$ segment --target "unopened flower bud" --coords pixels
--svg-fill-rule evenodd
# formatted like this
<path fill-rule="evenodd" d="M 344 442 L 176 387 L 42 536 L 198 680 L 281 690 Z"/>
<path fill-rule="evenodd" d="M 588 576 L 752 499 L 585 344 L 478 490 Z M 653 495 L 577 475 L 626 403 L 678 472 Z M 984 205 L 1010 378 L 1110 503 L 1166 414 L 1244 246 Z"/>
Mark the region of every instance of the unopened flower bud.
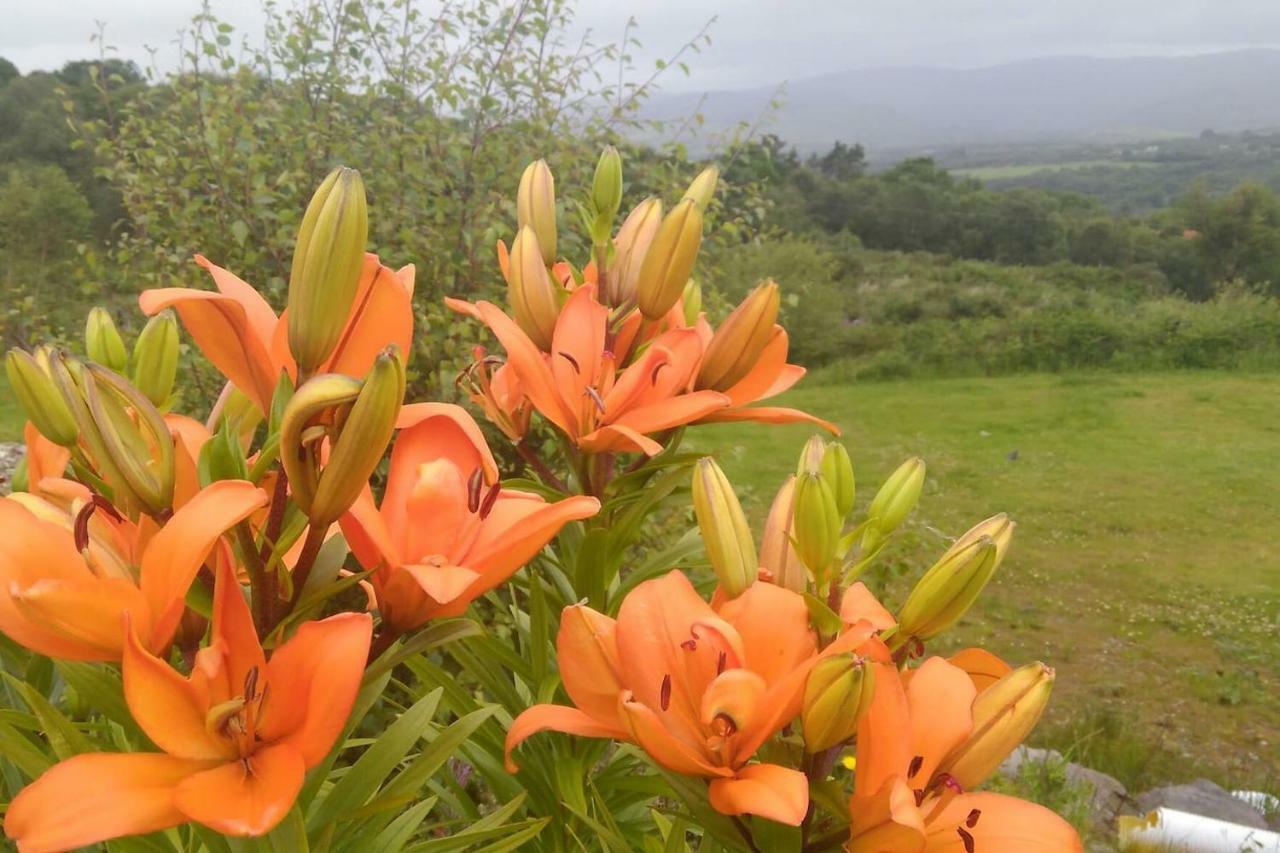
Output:
<path fill-rule="evenodd" d="M 521 177 L 517 194 L 517 227 L 530 227 L 536 235 L 544 265 L 549 266 L 555 262 L 557 245 L 556 204 L 555 198 L 554 177 L 545 160 L 537 160 L 527 166 Z"/>
<path fill-rule="evenodd" d="M 827 445 L 826 441 L 821 435 L 815 434 L 808 439 L 802 449 L 796 471 L 797 475 L 809 471 L 821 471 L 823 458 L 825 457 Z"/>
<path fill-rule="evenodd" d="M 1014 524 L 1005 517 L 1001 521 L 989 520 L 977 526 L 987 531 L 969 532 L 956 541 L 921 578 L 908 596 L 900 614 L 895 640 L 900 643 L 910 638 L 927 640 L 941 633 L 961 618 L 976 600 L 1002 561 Z"/>
<path fill-rule="evenodd" d="M 765 281 L 754 289 L 717 329 L 708 346 L 697 379 L 697 388 L 723 391 L 730 388 L 750 373 L 757 363 L 765 347 L 778 331 L 776 325 L 780 299 L 778 285 L 772 281 Z"/>
<path fill-rule="evenodd" d="M 729 599 L 735 598 L 747 589 L 756 578 L 759 566 L 751 532 L 735 492 L 724 473 L 712 458 L 705 457 L 697 461 L 694 469 L 692 493 L 695 513 L 708 558 L 719 580 L 721 588 Z"/>
<path fill-rule="evenodd" d="M 28 418 L 45 438 L 65 447 L 75 446 L 79 435 L 79 429 L 73 413 L 46 368 L 37 358 L 26 352 L 15 348 L 6 353 L 5 368 L 9 383 Z"/>
<path fill-rule="evenodd" d="M 123 377 L 98 364 L 89 363 L 83 366 L 80 381 L 85 406 L 96 430 L 99 453 L 95 458 L 112 472 L 106 479 L 116 488 L 124 491 L 137 508 L 156 518 L 172 510 L 175 476 L 173 438 L 163 417 L 153 404 Z"/>
<path fill-rule="evenodd" d="M 838 512 L 843 519 L 852 511 L 855 500 L 855 481 L 852 462 L 846 448 L 838 442 L 825 443 L 825 452 L 821 461 L 821 471 L 831 485 Z"/>
<path fill-rule="evenodd" d="M 760 549 L 759 560 L 761 567 L 772 573 L 775 585 L 801 593 L 807 589 L 808 574 L 792 543 L 793 532 L 795 476 L 790 476 L 776 494 L 766 521 Z"/>
<path fill-rule="evenodd" d="M 1012 751 L 1025 740 L 1038 722 L 1048 704 L 1055 677 L 1054 670 L 1038 661 L 1011 671 L 977 695 L 972 705 L 973 727 L 971 734 L 940 763 L 938 771 L 948 773 L 966 790 L 975 788 L 989 778 Z"/>
<path fill-rule="evenodd" d="M 359 172 L 340 166 L 331 172 L 314 194 L 303 217 L 294 253 L 288 291 L 288 345 L 300 369 L 311 372 L 333 352 L 347 323 L 362 271 L 368 232 L 365 190 Z"/>
<path fill-rule="evenodd" d="M 825 582 L 828 568 L 837 551 L 842 523 L 830 485 L 820 472 L 807 471 L 797 476 L 795 487 L 793 533 L 796 551 L 820 585 Z"/>
<path fill-rule="evenodd" d="M 344 418 L 362 389 L 361 381 L 345 375 L 335 374 L 321 374 L 308 379 L 289 397 L 280 420 L 280 459 L 288 480 L 290 491 L 298 505 L 309 515 L 314 501 L 319 478 L 319 464 L 322 453 L 321 444 L 330 434 L 339 420 Z"/>
<path fill-rule="evenodd" d="M 126 369 L 128 354 L 123 340 L 109 312 L 104 307 L 96 306 L 89 311 L 86 322 L 85 333 L 86 352 L 91 360 L 121 374 Z"/>
<path fill-rule="evenodd" d="M 552 280 L 543 261 L 538 239 L 531 227 L 521 227 L 511 247 L 508 287 L 509 302 L 516 322 L 542 351 L 550 351 L 557 319 L 561 308 L 560 289 Z"/>
<path fill-rule="evenodd" d="M 920 458 L 911 458 L 898 467 L 884 483 L 873 499 L 868 509 L 868 516 L 881 536 L 887 535 L 899 526 L 916 505 L 922 490 L 926 468 L 925 463 Z"/>
<path fill-rule="evenodd" d="M 630 212 L 615 237 L 615 251 L 614 260 L 603 283 L 601 297 L 605 304 L 616 307 L 634 301 L 641 267 L 644 259 L 662 221 L 663 209 L 661 200 L 652 197 L 643 201 Z"/>
<path fill-rule="evenodd" d="M 719 175 L 719 168 L 713 165 L 701 171 L 688 188 L 683 198 L 694 201 L 704 213 L 707 209 L 714 195 L 717 186 Z"/>
<path fill-rule="evenodd" d="M 636 287 L 637 303 L 643 315 L 650 320 L 657 320 L 664 316 L 679 299 L 692 271 L 702 239 L 702 215 L 694 201 L 686 200 L 677 205 L 662 221 L 646 253 L 640 269 Z"/>
<path fill-rule="evenodd" d="M 377 466 L 392 436 L 403 400 L 406 382 L 404 364 L 398 353 L 393 349 L 378 356 L 339 431 L 328 460 L 320 475 L 313 502 L 307 513 L 313 524 L 326 525 L 340 518 L 357 498 Z"/>
<path fill-rule="evenodd" d="M 623 187 L 622 164 L 619 152 L 612 146 L 606 146 L 602 152 L 597 164 L 592 185 L 592 200 L 595 216 L 593 227 L 593 238 L 597 243 L 606 241 L 611 230 L 613 221 L 620 207 Z"/>
<path fill-rule="evenodd" d="M 859 721 L 869 708 L 875 691 L 875 670 L 862 658 L 849 654 L 825 657 L 813 667 L 806 684 L 801 719 L 806 750 L 811 753 L 817 753 L 835 746 L 851 738 L 856 733 Z"/>
<path fill-rule="evenodd" d="M 697 281 L 690 279 L 685 288 L 682 298 L 683 312 L 686 325 L 693 326 L 697 321 L 702 309 L 703 298 L 701 285 Z"/>
<path fill-rule="evenodd" d="M 179 351 L 179 335 L 177 322 L 171 310 L 167 309 L 150 318 L 135 341 L 133 352 L 132 382 L 156 407 L 165 407 L 172 394 L 178 365 Z"/>

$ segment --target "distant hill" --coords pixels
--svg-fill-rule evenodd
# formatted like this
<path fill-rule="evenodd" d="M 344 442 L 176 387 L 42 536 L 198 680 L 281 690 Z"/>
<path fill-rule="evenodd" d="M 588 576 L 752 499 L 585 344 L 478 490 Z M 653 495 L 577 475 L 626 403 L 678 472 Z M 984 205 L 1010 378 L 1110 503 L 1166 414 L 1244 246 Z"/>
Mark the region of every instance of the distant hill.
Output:
<path fill-rule="evenodd" d="M 965 143 L 1036 142 L 1070 139 L 1145 139 L 1198 133 L 1203 130 L 1234 131 L 1280 125 L 1280 102 L 1274 83 L 1280 76 L 1280 50 L 1249 50 L 1196 56 L 1124 58 L 1055 57 L 973 69 L 913 67 L 859 69 L 790 81 L 785 86 L 784 105 L 769 128 L 802 150 L 822 149 L 838 138 L 882 150 Z M 707 128 L 714 131 L 757 120 L 778 90 L 771 88 L 658 95 L 647 107 L 647 116 L 658 118 L 686 117 L 700 104 Z"/>

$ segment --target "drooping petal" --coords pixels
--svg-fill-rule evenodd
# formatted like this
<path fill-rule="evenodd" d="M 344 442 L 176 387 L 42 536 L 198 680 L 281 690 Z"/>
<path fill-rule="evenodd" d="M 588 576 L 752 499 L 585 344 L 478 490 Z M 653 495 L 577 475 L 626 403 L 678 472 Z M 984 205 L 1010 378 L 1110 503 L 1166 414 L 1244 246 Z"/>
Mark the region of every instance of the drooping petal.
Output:
<path fill-rule="evenodd" d="M 584 450 L 591 453 L 610 452 L 640 452 L 652 457 L 662 451 L 663 445 L 627 426 L 612 424 L 600 428 L 580 438 L 578 444 Z"/>
<path fill-rule="evenodd" d="M 14 606 L 28 621 L 37 623 L 77 645 L 79 653 L 72 659 L 108 661 L 119 659 L 124 645 L 123 614 L 131 614 L 143 627 L 151 623 L 151 611 L 144 597 L 131 582 L 120 578 L 87 578 L 73 580 L 55 579 L 41 580 L 24 587 L 10 586 L 9 595 Z"/>
<path fill-rule="evenodd" d="M 624 688 L 619 670 L 615 621 L 582 604 L 574 604 L 563 609 L 556 645 L 561 676 L 566 692 L 577 707 L 594 718 L 623 729 L 624 724 L 619 714 L 618 699 Z"/>
<path fill-rule="evenodd" d="M 227 760 L 236 756 L 235 745 L 229 740 L 209 732 L 206 725 L 207 706 L 191 683 L 168 665 L 158 659 L 143 647 L 135 630 L 127 631 L 123 660 L 123 691 L 133 718 L 152 741 L 168 754 L 184 759 Z"/>
<path fill-rule="evenodd" d="M 979 693 L 1013 670 L 1010 666 L 997 656 L 981 648 L 971 647 L 957 652 L 947 659 L 949 663 L 965 671 L 970 677 Z"/>
<path fill-rule="evenodd" d="M 149 604 L 154 621 L 148 647 L 156 651 L 169 642 L 181 616 L 187 591 L 209 552 L 225 531 L 267 504 L 267 494 L 248 481 L 225 480 L 216 482 L 201 491 L 179 510 L 150 541 L 141 559 L 140 584 L 142 592 Z"/>
<path fill-rule="evenodd" d="M 735 407 L 714 411 L 700 418 L 698 423 L 733 422 L 747 421 L 772 424 L 811 423 L 837 436 L 841 434 L 841 429 L 832 422 L 796 409 L 781 407 L 749 407 L 739 408 Z"/>
<path fill-rule="evenodd" d="M 372 621 L 368 614 L 342 613 L 317 622 L 305 622 L 293 637 L 276 649 L 267 666 L 267 680 L 271 690 L 259 720 L 258 730 L 264 741 L 290 745 L 301 755 L 308 769 L 319 763 L 329 751 L 346 722 L 359 688 L 371 641 Z"/>
<path fill-rule="evenodd" d="M 809 804 L 808 778 L 801 771 L 772 764 L 753 764 L 740 768 L 734 778 L 712 780 L 709 786 L 709 798 L 712 806 L 723 815 L 751 814 L 791 826 L 799 826 L 804 820 Z"/>
<path fill-rule="evenodd" d="M 516 747 L 535 734 L 545 731 L 554 731 L 577 736 L 625 740 L 629 738 L 627 730 L 599 720 L 575 708 L 548 704 L 538 704 L 527 709 L 517 716 L 508 729 L 505 741 L 505 765 L 508 772 L 516 773 L 519 768 L 512 755 Z"/>
<path fill-rule="evenodd" d="M 5 834 L 25 853 L 69 850 L 124 836 L 155 832 L 184 823 L 188 819 L 173 803 L 173 790 L 182 780 L 210 766 L 208 762 L 191 761 L 160 754 L 85 753 L 56 764 L 16 795 L 10 805 L 4 821 Z"/>
<path fill-rule="evenodd" d="M 961 794 L 951 800 L 940 814 L 931 817 L 928 824 L 927 853 L 965 853 L 968 849 L 986 853 L 1081 853 L 1083 846 L 1079 835 L 1069 823 L 1045 807 L 1009 796 L 987 792 Z M 930 805 L 927 800 L 922 809 L 927 811 Z"/>
<path fill-rule="evenodd" d="M 714 391 L 699 391 L 676 396 L 628 410 L 619 417 L 610 421 L 611 426 L 624 426 L 643 434 L 650 434 L 694 422 L 714 412 L 725 409 L 729 404 L 729 397 Z"/>
<path fill-rule="evenodd" d="M 977 692 L 967 673 L 937 657 L 932 657 L 912 674 L 906 688 L 912 732 L 912 761 L 907 780 L 913 787 L 922 788 L 927 785 L 940 761 L 970 734 L 973 728 L 972 704 Z"/>
<path fill-rule="evenodd" d="M 301 789 L 305 776 L 305 766 L 301 755 L 291 745 L 277 744 L 259 749 L 246 759 L 232 761 L 188 777 L 178 784 L 173 793 L 173 803 L 188 818 L 229 836 L 258 836 L 269 832 L 287 815 Z"/>
<path fill-rule="evenodd" d="M 322 370 L 360 378 L 367 374 L 380 352 L 394 344 L 406 361 L 411 357 L 414 314 L 412 304 L 412 284 L 407 289 L 401 277 L 379 262 L 378 255 L 367 253 L 350 316 L 340 338 Z"/>
<path fill-rule="evenodd" d="M 259 339 L 265 342 L 270 340 L 278 324 L 278 319 L 274 311 L 257 290 L 231 272 L 214 264 L 201 254 L 193 256 L 196 263 L 210 273 L 215 285 L 220 293 L 233 299 L 241 305 L 249 322 Z"/>
<path fill-rule="evenodd" d="M 901 776 L 889 776 L 883 783 L 866 794 L 855 794 L 850 803 L 851 839 L 847 849 L 851 853 L 924 853 L 926 840 L 924 817 L 916 802 L 915 793 Z M 858 775 L 863 773 L 859 765 Z"/>
<path fill-rule="evenodd" d="M 848 626 L 864 621 L 877 630 L 885 630 L 896 625 L 896 620 L 862 582 L 856 582 L 847 589 L 842 597 L 839 614 L 842 622 Z"/>

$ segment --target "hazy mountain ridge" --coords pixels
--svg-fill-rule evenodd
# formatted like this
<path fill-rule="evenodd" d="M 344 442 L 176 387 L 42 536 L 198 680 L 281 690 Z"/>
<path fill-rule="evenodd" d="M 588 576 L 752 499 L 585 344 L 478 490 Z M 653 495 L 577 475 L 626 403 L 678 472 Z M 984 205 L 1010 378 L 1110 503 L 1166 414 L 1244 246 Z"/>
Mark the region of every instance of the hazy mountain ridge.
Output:
<path fill-rule="evenodd" d="M 803 150 L 823 148 L 835 140 L 857 141 L 874 148 L 898 148 L 953 143 L 1022 142 L 1088 138 L 1106 135 L 1143 139 L 1166 134 L 1195 134 L 1207 128 L 1225 132 L 1280 125 L 1280 99 L 1274 95 L 1274 81 L 1280 78 L 1280 50 L 1252 50 L 1191 56 L 1119 58 L 1053 57 L 973 69 L 909 67 L 857 69 L 787 82 L 782 106 L 768 127 Z M 661 118 L 686 115 L 699 108 L 712 132 L 759 119 L 778 92 L 777 86 L 757 89 L 657 95 L 647 107 L 647 116 Z"/>

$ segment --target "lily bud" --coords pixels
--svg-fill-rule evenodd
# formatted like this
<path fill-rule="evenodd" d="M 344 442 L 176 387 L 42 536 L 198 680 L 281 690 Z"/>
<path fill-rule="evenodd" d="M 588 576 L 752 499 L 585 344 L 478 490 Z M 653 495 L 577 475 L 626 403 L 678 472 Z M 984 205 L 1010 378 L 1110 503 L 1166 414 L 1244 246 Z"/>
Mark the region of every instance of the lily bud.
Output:
<path fill-rule="evenodd" d="M 550 352 L 557 318 L 561 309 L 560 289 L 552 280 L 544 263 L 537 236 L 528 225 L 520 229 L 511 247 L 508 295 L 514 318 L 518 324 L 541 350 Z"/>
<path fill-rule="evenodd" d="M 298 504 L 310 517 L 318 483 L 322 441 L 329 436 L 338 421 L 344 418 L 362 389 L 361 381 L 348 376 L 336 374 L 322 374 L 310 378 L 299 387 L 286 403 L 280 421 L 280 459 L 288 480 L 290 491 Z"/>
<path fill-rule="evenodd" d="M 132 379 L 134 385 L 157 407 L 164 407 L 172 395 L 178 365 L 179 351 L 179 335 L 177 322 L 171 310 L 167 309 L 151 317 L 134 343 Z"/>
<path fill-rule="evenodd" d="M 838 512 L 843 519 L 852 511 L 855 500 L 855 481 L 852 462 L 847 450 L 842 444 L 833 441 L 825 444 L 825 452 L 821 461 L 821 470 L 824 476 L 831 484 Z"/>
<path fill-rule="evenodd" d="M 637 303 L 642 313 L 648 320 L 656 320 L 665 315 L 680 297 L 692 271 L 702 239 L 702 215 L 694 201 L 686 200 L 677 205 L 663 220 L 652 241 L 641 265 L 636 286 Z"/>
<path fill-rule="evenodd" d="M 896 636 L 900 641 L 910 638 L 925 640 L 932 638 L 953 625 L 974 603 L 1002 561 L 1004 553 L 993 536 L 984 534 L 963 536 L 924 574 L 908 596 L 899 615 Z M 1006 519 L 1010 536 L 1013 525 Z"/>
<path fill-rule="evenodd" d="M 821 472 L 807 471 L 797 476 L 795 487 L 793 533 L 796 551 L 820 585 L 825 581 L 827 570 L 837 551 L 842 523 L 830 486 Z"/>
<path fill-rule="evenodd" d="M 859 721 L 869 708 L 875 691 L 875 670 L 862 659 L 849 653 L 822 658 L 813 668 L 806 683 L 801 719 L 806 750 L 810 753 L 817 753 L 835 746 L 849 739 L 856 733 Z"/>
<path fill-rule="evenodd" d="M 522 174 L 517 194 L 517 227 L 530 227 L 537 237 L 544 264 L 548 267 L 556 261 L 557 235 L 554 177 L 545 160 L 540 159 L 528 165 Z"/>
<path fill-rule="evenodd" d="M 707 209 L 714 195 L 717 186 L 719 175 L 719 168 L 713 165 L 701 171 L 688 188 L 683 198 L 694 201 L 704 213 Z"/>
<path fill-rule="evenodd" d="M 825 439 L 820 435 L 815 434 L 808 439 L 802 449 L 796 471 L 797 475 L 810 471 L 822 471 L 822 461 L 826 454 L 827 445 Z"/>
<path fill-rule="evenodd" d="M 717 329 L 708 346 L 697 379 L 697 388 L 723 391 L 730 388 L 750 373 L 757 363 L 763 350 L 778 331 L 775 327 L 780 301 L 778 285 L 770 280 L 762 283 L 754 289 Z"/>
<path fill-rule="evenodd" d="M 340 166 L 331 172 L 313 196 L 303 217 L 293 257 L 288 293 L 288 340 L 290 349 L 301 370 L 309 372 L 321 364 L 334 350 L 346 325 L 361 275 L 368 232 L 365 190 L 359 172 Z"/>
<path fill-rule="evenodd" d="M 619 152 L 612 146 L 606 146 L 602 152 L 594 174 L 592 186 L 592 200 L 595 216 L 593 227 L 593 238 L 597 243 L 606 241 L 611 230 L 612 223 L 620 207 L 622 195 L 622 164 Z"/>
<path fill-rule="evenodd" d="M 704 457 L 695 464 L 692 489 L 695 514 L 707 555 L 725 593 L 731 600 L 745 591 L 756 579 L 759 565 L 751 532 L 735 492 L 724 473 L 712 458 Z"/>
<path fill-rule="evenodd" d="M 175 475 L 173 438 L 161 414 L 147 398 L 124 378 L 100 365 L 90 363 L 83 366 L 80 381 L 84 404 L 96 430 L 99 452 L 96 457 L 99 463 L 110 462 L 106 468 L 114 475 L 106 477 L 114 488 L 123 488 L 139 509 L 154 517 L 163 515 L 172 509 Z"/>
<path fill-rule="evenodd" d="M 682 296 L 683 312 L 686 325 L 691 326 L 695 324 L 702 309 L 703 299 L 701 285 L 691 278 L 685 288 Z"/>
<path fill-rule="evenodd" d="M 1055 677 L 1054 670 L 1037 661 L 1011 671 L 980 693 L 973 702 L 973 732 L 940 763 L 938 771 L 949 773 L 965 790 L 975 788 L 991 776 L 1007 756 L 1027 737 L 1038 722 L 1048 704 Z"/>
<path fill-rule="evenodd" d="M 339 431 L 327 464 L 320 475 L 313 502 L 307 513 L 313 524 L 326 525 L 340 518 L 357 498 L 377 466 L 392 436 L 404 397 L 406 380 L 404 364 L 397 351 L 393 348 L 378 356 Z"/>
<path fill-rule="evenodd" d="M 925 463 L 920 458 L 911 458 L 898 467 L 884 483 L 873 499 L 868 509 L 868 516 L 881 536 L 886 535 L 898 527 L 912 510 L 918 501 L 923 485 L 926 468 Z"/>
<path fill-rule="evenodd" d="M 766 520 L 759 556 L 760 565 L 772 574 L 776 585 L 802 594 L 807 588 L 808 574 L 792 543 L 793 531 L 795 476 L 791 476 L 784 483 L 775 497 Z"/>
<path fill-rule="evenodd" d="M 79 438 L 79 429 L 73 413 L 48 372 L 47 367 L 29 353 L 15 348 L 8 351 L 5 360 L 5 369 L 9 383 L 28 418 L 45 438 L 64 447 L 73 447 Z"/>
<path fill-rule="evenodd" d="M 625 219 L 616 236 L 614 261 L 608 272 L 602 288 L 602 299 L 608 304 L 615 307 L 634 301 L 641 267 L 644 259 L 662 221 L 663 207 L 661 200 L 656 198 L 648 198 L 635 207 Z"/>
<path fill-rule="evenodd" d="M 89 311 L 86 322 L 85 335 L 86 351 L 90 359 L 117 372 L 122 372 L 126 369 L 128 356 L 124 342 L 109 312 L 104 308 L 97 306 Z"/>

